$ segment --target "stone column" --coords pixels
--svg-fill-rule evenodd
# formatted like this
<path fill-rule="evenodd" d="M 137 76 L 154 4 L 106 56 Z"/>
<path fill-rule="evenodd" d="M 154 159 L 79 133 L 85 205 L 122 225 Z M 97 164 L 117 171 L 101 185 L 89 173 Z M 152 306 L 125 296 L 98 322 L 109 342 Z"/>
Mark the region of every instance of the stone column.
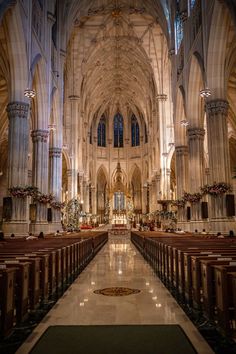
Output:
<path fill-rule="evenodd" d="M 219 182 L 223 182 L 230 183 L 230 163 L 229 148 L 228 139 L 227 118 L 229 105 L 228 102 L 222 99 L 216 99 L 218 100 L 213 100 L 206 103 L 207 121 L 208 143 L 209 163 L 210 175 L 209 177 L 210 183 Z M 217 197 L 211 197 L 211 215 L 213 219 L 219 219 L 226 218 L 226 211 L 225 194 Z M 217 225 L 218 231 L 224 231 L 224 227 Z M 226 226 L 228 232 L 228 226 Z"/>
<path fill-rule="evenodd" d="M 29 128 L 28 119 L 29 103 L 15 101 L 8 104 L 7 109 L 9 122 L 8 145 L 8 188 L 18 186 L 25 187 L 28 183 L 28 142 Z M 12 214 L 10 220 L 3 221 L 3 230 L 6 235 L 13 233 L 17 236 L 27 235 L 28 231 L 28 219 L 27 198 L 20 198 L 12 197 Z"/>
<path fill-rule="evenodd" d="M 52 147 L 50 148 L 49 149 L 49 189 L 50 193 L 54 195 L 56 201 L 61 201 L 61 196 L 62 174 L 62 149 L 57 147 Z M 60 231 L 61 227 L 61 210 L 59 209 L 52 208 L 52 224 L 50 224 L 50 231 L 54 232 L 59 229 Z"/>
<path fill-rule="evenodd" d="M 95 187 L 91 187 L 92 193 L 92 214 L 95 215 L 97 214 L 97 202 L 96 193 L 96 189 Z"/>
<path fill-rule="evenodd" d="M 171 185 L 170 181 L 171 173 L 171 169 L 167 168 L 166 169 L 166 199 L 169 200 L 171 199 L 170 186 Z"/>
<path fill-rule="evenodd" d="M 48 141 L 49 131 L 40 129 L 39 130 L 35 130 L 31 132 L 32 142 L 33 140 L 33 168 L 32 173 L 33 185 L 38 188 L 39 191 L 44 194 L 48 194 L 48 152 L 49 148 L 48 145 Z M 30 228 L 33 233 L 37 234 L 41 231 L 46 232 L 48 231 L 47 212 L 47 204 L 36 202 L 36 221 L 32 222 Z"/>
<path fill-rule="evenodd" d="M 78 131 L 79 117 L 78 119 L 79 113 L 79 102 L 80 98 L 79 97 L 75 95 L 71 95 L 70 97 L 69 95 L 70 103 L 71 125 L 71 152 L 72 156 L 71 163 L 72 168 L 71 171 L 72 175 L 71 176 L 72 180 L 71 187 L 72 188 L 71 193 L 71 198 L 77 198 L 78 190 L 78 158 L 83 158 L 80 156 L 78 156 L 78 136 L 79 132 Z"/>
<path fill-rule="evenodd" d="M 72 170 L 70 169 L 68 170 L 67 171 L 68 187 L 68 198 L 67 202 L 72 199 Z"/>
<path fill-rule="evenodd" d="M 147 185 L 144 185 L 142 189 L 142 214 L 146 214 L 147 212 Z"/>
<path fill-rule="evenodd" d="M 152 205 L 151 207 L 151 211 L 155 211 L 157 208 L 157 196 L 156 192 L 157 194 L 156 182 L 156 178 L 154 177 L 153 181 L 152 179 L 151 189 L 152 193 L 151 191 L 151 201 Z"/>
<path fill-rule="evenodd" d="M 175 147 L 176 155 L 176 173 L 177 195 L 177 199 L 179 199 L 183 196 L 184 192 L 188 190 L 189 167 L 188 152 L 188 146 L 183 145 L 181 146 L 177 146 Z M 181 221 L 186 221 L 186 211 L 184 207 L 182 208 L 178 207 L 178 220 Z"/>
<path fill-rule="evenodd" d="M 89 185 L 85 180 L 84 183 L 83 189 L 84 193 L 84 198 L 83 196 L 84 202 L 84 211 L 87 213 L 89 213 Z"/>
<path fill-rule="evenodd" d="M 197 127 L 187 129 L 189 149 L 189 193 L 195 193 L 200 192 L 200 187 L 203 186 L 205 173 L 204 166 L 204 141 L 205 129 Z M 201 220 L 201 202 L 191 203 L 191 220 Z"/>

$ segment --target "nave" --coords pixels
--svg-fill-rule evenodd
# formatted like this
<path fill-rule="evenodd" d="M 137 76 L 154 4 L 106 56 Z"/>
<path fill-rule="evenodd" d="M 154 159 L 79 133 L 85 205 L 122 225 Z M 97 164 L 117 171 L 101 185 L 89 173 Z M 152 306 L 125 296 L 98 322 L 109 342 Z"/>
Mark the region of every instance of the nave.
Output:
<path fill-rule="evenodd" d="M 79 276 L 63 296 L 45 317 L 26 341 L 18 350 L 15 354 L 24 354 L 28 353 L 44 331 L 51 325 L 102 325 L 107 324 L 111 325 L 128 324 L 179 324 L 183 329 L 189 338 L 199 354 L 209 354 L 213 352 L 194 326 L 149 266 L 130 241 L 129 236 L 110 236 L 108 242 Z M 110 287 L 126 287 L 140 290 L 140 293 L 127 296 L 104 296 L 100 294 L 95 294 L 93 291 Z"/>

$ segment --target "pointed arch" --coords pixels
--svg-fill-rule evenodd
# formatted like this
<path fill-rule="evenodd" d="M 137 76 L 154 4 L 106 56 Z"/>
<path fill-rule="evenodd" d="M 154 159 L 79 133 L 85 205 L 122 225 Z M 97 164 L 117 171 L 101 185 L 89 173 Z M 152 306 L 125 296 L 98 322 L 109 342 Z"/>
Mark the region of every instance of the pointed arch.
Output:
<path fill-rule="evenodd" d="M 230 14 L 228 8 L 218 1 L 215 1 L 212 16 L 211 25 L 208 43 L 207 58 L 207 82 L 212 92 L 212 98 L 226 98 L 225 66 L 225 61 L 228 43 L 227 38 L 229 38 L 230 24 L 232 19 Z"/>
<path fill-rule="evenodd" d="M 27 102 L 29 100 L 24 97 L 24 91 L 27 87 L 28 81 L 28 61 L 25 44 L 26 40 L 24 33 L 21 14 L 20 4 L 18 1 L 17 4 L 8 11 L 4 17 L 8 30 L 8 42 L 7 44 L 9 53 L 9 57 L 11 72 L 11 80 L 10 101 L 23 101 Z"/>
<path fill-rule="evenodd" d="M 189 120 L 190 126 L 195 127 L 203 127 L 204 121 L 204 102 L 200 96 L 200 90 L 204 87 L 204 83 L 202 69 L 199 63 L 199 54 L 195 53 L 192 56 L 189 70 L 188 87 L 188 98 L 187 115 Z"/>
<path fill-rule="evenodd" d="M 183 121 L 187 122 L 186 117 L 185 110 L 184 93 L 184 89 L 183 87 L 179 87 L 177 91 L 176 100 L 175 120 L 174 128 L 175 132 L 175 144 L 176 146 L 185 145 L 187 144 L 186 139 L 186 129 L 184 125 L 183 126 Z"/>

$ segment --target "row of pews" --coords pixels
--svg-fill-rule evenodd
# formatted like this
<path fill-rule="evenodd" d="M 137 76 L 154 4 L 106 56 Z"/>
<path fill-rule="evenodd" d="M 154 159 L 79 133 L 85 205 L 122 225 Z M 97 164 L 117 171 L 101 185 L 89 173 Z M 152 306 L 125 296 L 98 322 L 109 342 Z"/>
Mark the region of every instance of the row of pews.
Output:
<path fill-rule="evenodd" d="M 15 326 L 24 322 L 28 318 L 29 314 L 54 297 L 59 297 L 67 287 L 79 274 L 107 241 L 109 235 L 105 232 L 87 232 L 83 238 L 79 234 L 62 237 L 57 236 L 56 238 L 51 237 L 43 239 L 29 240 L 20 239 L 16 240 L 9 239 L 0 243 L 0 337 L 5 338 L 11 334 Z"/>
<path fill-rule="evenodd" d="M 236 332 L 236 238 L 213 239 L 201 236 L 161 234 L 157 232 L 131 232 L 131 239 L 134 244 L 153 268 L 156 273 L 170 290 L 174 291 L 175 295 L 194 310 L 201 314 L 207 320 L 219 329 L 224 334 L 235 338 Z"/>

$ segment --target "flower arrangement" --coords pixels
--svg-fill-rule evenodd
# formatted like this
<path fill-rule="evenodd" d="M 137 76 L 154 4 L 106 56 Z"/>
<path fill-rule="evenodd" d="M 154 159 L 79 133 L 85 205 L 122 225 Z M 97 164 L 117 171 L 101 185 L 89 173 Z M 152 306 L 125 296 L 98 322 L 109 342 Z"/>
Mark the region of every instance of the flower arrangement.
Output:
<path fill-rule="evenodd" d="M 182 197 L 181 199 L 173 200 L 171 204 L 173 206 L 177 206 L 179 208 L 184 208 L 184 207 L 186 203 L 186 202 Z"/>
<path fill-rule="evenodd" d="M 207 184 L 205 185 L 201 188 L 201 192 L 204 194 L 209 194 L 215 196 L 219 195 L 224 194 L 231 191 L 232 189 L 230 185 L 224 182 L 219 182 L 217 183 L 215 182 L 211 185 Z"/>
<path fill-rule="evenodd" d="M 53 208 L 57 209 L 61 209 L 64 207 L 64 203 L 55 200 L 54 196 L 51 194 L 44 194 L 39 191 L 37 187 L 31 186 L 26 186 L 24 187 L 20 186 L 17 186 L 9 188 L 9 192 L 13 197 L 20 198 L 24 198 L 28 196 L 29 196 L 33 197 L 34 201 L 44 204 L 48 204 L 49 203 Z"/>
<path fill-rule="evenodd" d="M 175 219 L 176 217 L 176 212 L 174 211 L 167 211 L 161 210 L 157 210 L 148 214 L 150 215 L 148 216 L 158 216 L 164 218 L 171 219 Z"/>
<path fill-rule="evenodd" d="M 65 203 L 64 202 L 60 202 L 55 200 L 53 200 L 50 202 L 50 206 L 55 209 L 60 210 L 64 208 L 65 207 Z"/>
<path fill-rule="evenodd" d="M 24 187 L 18 186 L 14 187 L 9 188 L 9 190 L 10 194 L 14 197 L 21 198 L 25 198 L 28 194 Z"/>
<path fill-rule="evenodd" d="M 203 195 L 202 193 L 195 193 L 191 194 L 191 193 L 184 192 L 183 199 L 186 202 L 195 203 L 200 201 Z"/>
<path fill-rule="evenodd" d="M 52 202 L 54 198 L 52 194 L 44 194 L 40 192 L 37 193 L 37 194 L 33 196 L 33 199 L 38 202 L 41 203 L 45 204 L 50 203 Z"/>

